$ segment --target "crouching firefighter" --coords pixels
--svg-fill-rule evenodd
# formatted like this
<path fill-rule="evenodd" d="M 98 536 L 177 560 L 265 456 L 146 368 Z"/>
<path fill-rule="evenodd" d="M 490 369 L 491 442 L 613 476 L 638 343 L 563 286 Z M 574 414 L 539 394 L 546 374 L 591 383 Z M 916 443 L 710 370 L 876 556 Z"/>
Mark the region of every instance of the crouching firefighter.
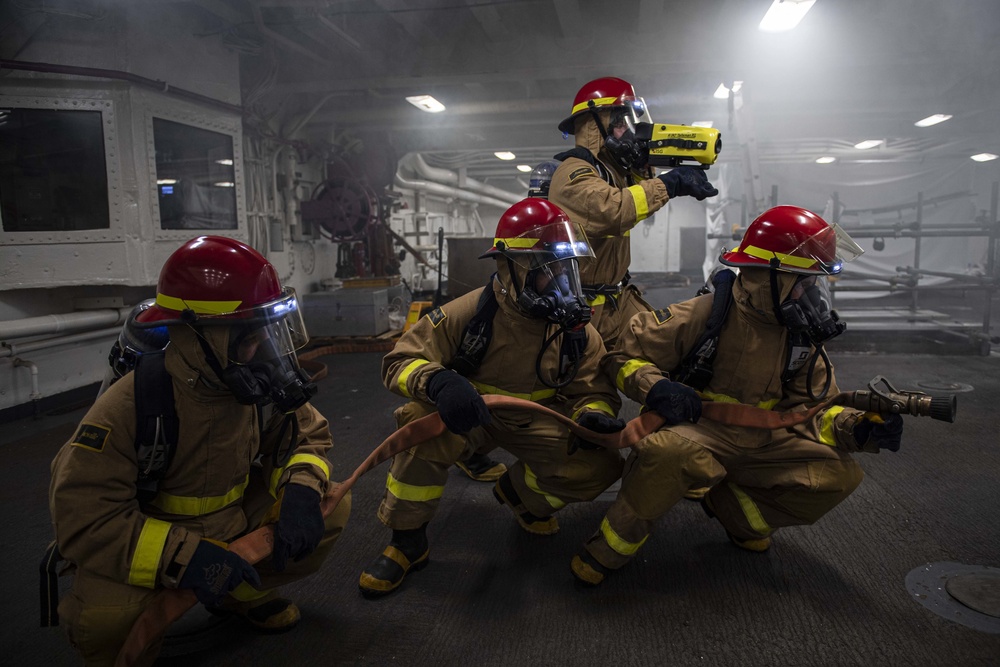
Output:
<path fill-rule="evenodd" d="M 622 460 L 617 451 L 598 449 L 568 455 L 569 430 L 552 418 L 521 410 L 488 410 L 481 394 L 514 396 L 547 406 L 596 431 L 613 433 L 625 427 L 615 416 L 621 403 L 614 385 L 599 373 L 599 360 L 605 351 L 600 336 L 589 323 L 590 310 L 581 291 L 577 259 L 592 254 L 583 232 L 556 206 L 541 198 L 528 198 L 510 207 L 498 221 L 494 244 L 481 258 L 495 258 L 497 270 L 489 284 L 430 312 L 402 336 L 381 364 L 385 387 L 411 400 L 394 413 L 399 428 L 436 411 L 448 430 L 394 457 L 377 517 L 393 532 L 388 547 L 363 570 L 358 584 L 365 596 L 378 596 L 395 590 L 409 572 L 428 564 L 427 524 L 434 516 L 443 495 L 450 465 L 470 451 L 495 444 L 518 458 L 494 486 L 496 501 L 510 509 L 521 528 L 535 535 L 552 535 L 559 529 L 554 513 L 569 503 L 592 500 L 619 478 Z"/>
<path fill-rule="evenodd" d="M 766 551 L 777 528 L 814 523 L 852 493 L 862 480 L 863 472 L 851 453 L 899 449 L 903 422 L 899 415 L 882 415 L 834 405 L 819 410 L 812 418 L 790 428 L 750 428 L 733 426 L 701 417 L 703 400 L 746 404 L 770 411 L 804 411 L 839 392 L 823 343 L 845 330 L 822 288 L 826 276 L 839 273 L 843 265 L 863 252 L 841 229 L 807 210 L 792 206 L 778 206 L 763 213 L 748 228 L 738 249 L 721 253 L 721 263 L 740 268 L 738 277 L 726 269 L 715 277 L 715 292 L 635 317 L 601 367 L 626 395 L 662 416 L 667 424 L 636 444 L 627 461 L 620 491 L 598 529 L 571 561 L 572 573 L 584 583 L 594 585 L 632 559 L 650 535 L 658 518 L 692 490 L 709 488 L 700 501 L 706 513 L 721 523 L 733 545 L 755 552 Z"/>
<path fill-rule="evenodd" d="M 331 465 L 325 454 L 332 443 L 327 421 L 307 402 L 316 390 L 294 355 L 308 341 L 294 291 L 281 286 L 275 268 L 255 250 L 231 238 L 204 236 L 187 242 L 166 260 L 159 277 L 155 304 L 140 311 L 126 326 L 167 329 L 169 342 L 163 351 L 133 355 L 135 368 L 101 394 L 53 461 L 49 504 L 57 539 L 48 559 L 64 558 L 75 575 L 71 590 L 57 606 L 70 641 L 87 665 L 111 665 L 136 619 L 165 588 L 189 589 L 213 612 L 238 614 L 256 629 L 272 633 L 292 628 L 301 616 L 295 604 L 277 594 L 276 587 L 316 572 L 346 524 L 351 503 L 343 502 L 324 520 L 319 502 L 330 486 Z M 254 567 L 226 548 L 230 541 L 266 523 L 275 523 L 273 553 Z M 153 644 L 139 662 L 153 662 L 162 642 Z"/>

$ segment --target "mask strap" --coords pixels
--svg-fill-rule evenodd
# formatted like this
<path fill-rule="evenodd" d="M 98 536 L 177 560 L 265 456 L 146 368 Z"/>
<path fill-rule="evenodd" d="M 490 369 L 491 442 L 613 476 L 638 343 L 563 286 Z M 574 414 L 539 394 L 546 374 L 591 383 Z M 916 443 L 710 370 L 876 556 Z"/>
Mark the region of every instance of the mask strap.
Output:
<path fill-rule="evenodd" d="M 781 312 L 781 307 L 779 285 L 780 282 L 777 269 L 780 265 L 780 259 L 773 257 L 769 261 L 770 267 L 769 277 L 770 281 L 770 288 L 774 313 L 779 323 L 788 326 Z"/>
<path fill-rule="evenodd" d="M 604 127 L 602 123 L 593 100 L 588 100 L 588 109 L 596 123 L 603 140 L 606 141 L 609 137 L 609 133 Z"/>

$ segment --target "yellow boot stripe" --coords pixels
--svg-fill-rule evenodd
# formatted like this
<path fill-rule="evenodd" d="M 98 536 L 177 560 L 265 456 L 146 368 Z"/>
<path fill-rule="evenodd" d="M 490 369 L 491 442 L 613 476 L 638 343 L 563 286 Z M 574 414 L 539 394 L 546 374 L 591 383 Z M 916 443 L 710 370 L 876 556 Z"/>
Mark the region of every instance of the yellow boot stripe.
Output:
<path fill-rule="evenodd" d="M 529 489 L 545 498 L 549 505 L 556 510 L 560 509 L 567 504 L 560 499 L 543 491 L 539 488 L 536 474 L 525 464 L 525 482 Z"/>
<path fill-rule="evenodd" d="M 391 545 L 388 545 L 383 552 L 383 555 L 399 565 L 405 572 L 409 570 L 411 563 L 404 553 L 397 548 Z"/>
<path fill-rule="evenodd" d="M 606 516 L 600 525 L 600 531 L 608 545 L 616 552 L 624 556 L 633 556 L 649 537 L 647 534 L 640 542 L 636 543 L 629 542 L 625 540 L 613 530 Z"/>
<path fill-rule="evenodd" d="M 773 530 L 765 521 L 759 509 L 753 499 L 735 484 L 730 482 L 728 485 L 736 497 L 752 530 L 763 536 L 769 535 Z"/>
<path fill-rule="evenodd" d="M 392 495 L 401 500 L 408 501 L 425 502 L 437 499 L 443 495 L 444 485 L 434 486 L 420 486 L 403 483 L 393 477 L 391 473 L 387 475 L 386 488 Z"/>

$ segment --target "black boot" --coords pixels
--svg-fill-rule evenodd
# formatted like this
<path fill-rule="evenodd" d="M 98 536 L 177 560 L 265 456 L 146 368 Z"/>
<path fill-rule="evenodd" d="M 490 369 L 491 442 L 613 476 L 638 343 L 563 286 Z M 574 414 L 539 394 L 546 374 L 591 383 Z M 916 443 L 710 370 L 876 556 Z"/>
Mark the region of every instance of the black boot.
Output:
<path fill-rule="evenodd" d="M 455 465 L 474 481 L 490 482 L 495 481 L 507 471 L 506 465 L 492 459 L 486 454 L 482 454 L 475 452 L 465 459 L 456 462 Z"/>
<path fill-rule="evenodd" d="M 512 510 L 520 526 L 528 532 L 537 535 L 552 535 L 558 532 L 559 526 L 555 517 L 551 516 L 539 517 L 528 512 L 515 490 L 509 474 L 505 473 L 499 478 L 494 487 L 493 494 L 499 503 L 507 506 Z"/>
<path fill-rule="evenodd" d="M 408 530 L 394 530 L 392 539 L 384 551 L 363 570 L 359 580 L 359 586 L 365 597 L 378 597 L 389 593 L 399 586 L 408 572 L 421 569 L 427 565 L 429 553 L 425 523 L 420 528 Z"/>

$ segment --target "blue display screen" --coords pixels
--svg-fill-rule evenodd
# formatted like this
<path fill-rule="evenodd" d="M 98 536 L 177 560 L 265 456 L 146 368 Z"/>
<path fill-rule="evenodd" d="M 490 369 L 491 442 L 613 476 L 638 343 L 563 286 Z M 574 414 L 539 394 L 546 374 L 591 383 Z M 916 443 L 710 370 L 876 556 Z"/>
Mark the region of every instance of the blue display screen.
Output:
<path fill-rule="evenodd" d="M 173 194 L 174 188 L 172 185 L 163 185 L 165 186 L 161 186 L 161 195 Z"/>

